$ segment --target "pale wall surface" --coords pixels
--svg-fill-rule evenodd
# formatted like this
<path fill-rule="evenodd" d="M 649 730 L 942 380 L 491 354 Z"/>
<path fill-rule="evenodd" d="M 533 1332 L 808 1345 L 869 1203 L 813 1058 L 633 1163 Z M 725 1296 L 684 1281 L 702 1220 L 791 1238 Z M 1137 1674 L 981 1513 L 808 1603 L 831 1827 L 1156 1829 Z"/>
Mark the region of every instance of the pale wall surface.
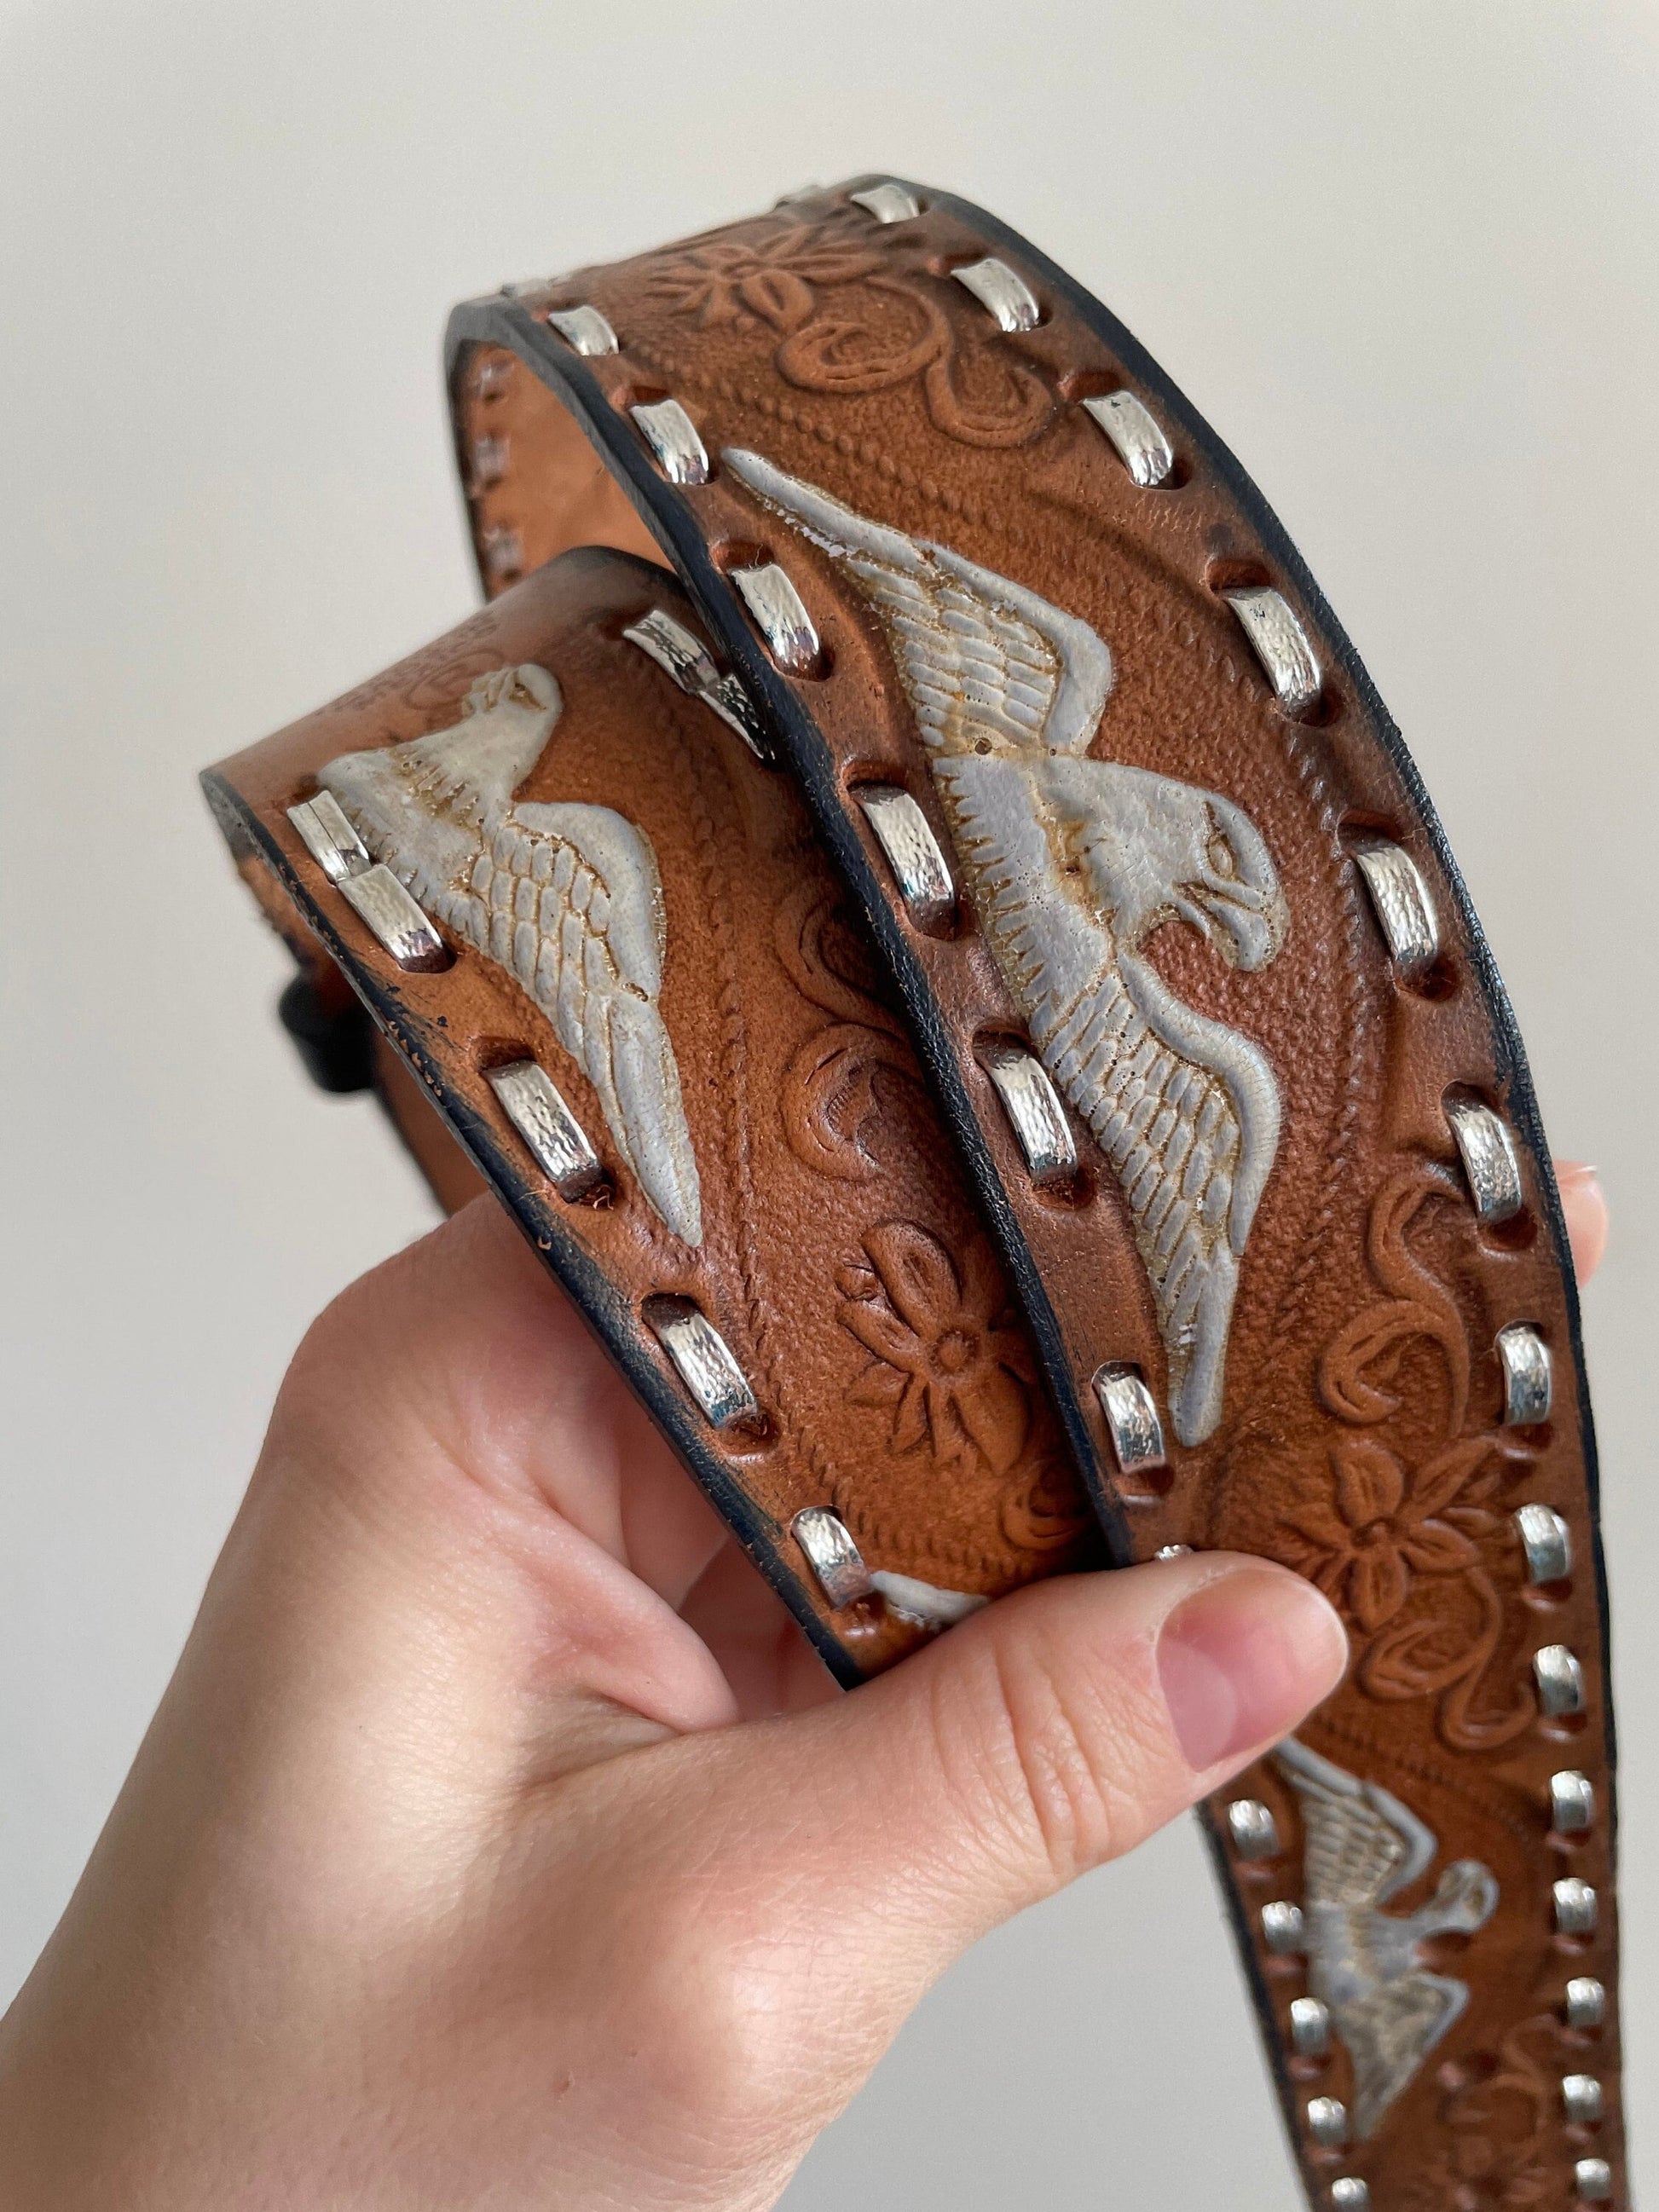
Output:
<path fill-rule="evenodd" d="M 193 771 L 386 664 L 464 614 L 473 598 L 447 451 L 436 349 L 448 304 L 506 278 L 624 253 L 721 220 L 799 184 L 888 163 L 989 204 L 1086 280 L 1161 357 L 1267 489 L 1373 671 L 1429 778 L 1518 1005 L 1554 1143 L 1601 1164 L 1618 1217 L 1612 1255 L 1587 1304 L 1606 1466 L 1625 1729 L 1631 2106 L 1638 2172 L 1659 2190 L 1659 1625 L 1656 1482 L 1652 683 L 1659 434 L 1659 19 L 1646 3 L 1026 0 L 845 0 L 836 8 L 289 0 L 137 9 L 62 2 L 0 11 L 3 647 L 7 1464 L 0 1479 L 0 1996 L 21 1977 L 61 1906 L 170 1667 L 296 1333 L 338 1284 L 427 1224 L 428 1205 L 366 1106 L 312 1093 L 268 1015 L 284 965 L 235 887 L 193 789 Z M 1293 2192 L 1198 1849 L 1182 1830 L 988 1943 L 931 1998 L 858 2105 L 808 2160 L 788 2205 L 1280 2212 Z"/>

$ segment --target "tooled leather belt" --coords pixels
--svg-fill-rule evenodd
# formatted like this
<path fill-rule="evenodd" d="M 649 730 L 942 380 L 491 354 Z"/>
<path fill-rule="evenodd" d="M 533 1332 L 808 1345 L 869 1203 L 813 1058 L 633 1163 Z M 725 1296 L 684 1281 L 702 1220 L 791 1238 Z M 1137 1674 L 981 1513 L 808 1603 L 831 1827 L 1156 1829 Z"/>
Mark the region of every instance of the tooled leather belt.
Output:
<path fill-rule="evenodd" d="M 1254 485 L 1131 336 L 1062 272 L 988 216 L 947 196 L 872 177 L 617 266 L 515 287 L 456 311 L 448 347 L 454 428 L 489 605 L 439 642 L 205 779 L 244 873 L 301 963 L 284 1013 L 321 1081 L 376 1086 L 447 1205 L 488 1183 L 510 1208 L 837 1675 L 850 1684 L 1030 1578 L 1192 1547 L 1261 1553 L 1312 1576 L 1344 1613 L 1354 1660 L 1343 1689 L 1205 1816 L 1310 2197 L 1348 2212 L 1624 2202 L 1616 2002 L 1613 1744 L 1592 1430 L 1562 1216 L 1511 1011 L 1414 767 L 1348 641 Z"/>

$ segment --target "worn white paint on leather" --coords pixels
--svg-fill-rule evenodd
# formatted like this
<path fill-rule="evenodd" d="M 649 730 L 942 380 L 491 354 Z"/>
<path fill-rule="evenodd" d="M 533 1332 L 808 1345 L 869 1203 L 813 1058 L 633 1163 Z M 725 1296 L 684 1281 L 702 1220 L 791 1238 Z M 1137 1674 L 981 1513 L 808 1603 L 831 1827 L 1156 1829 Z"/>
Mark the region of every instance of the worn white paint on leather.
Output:
<path fill-rule="evenodd" d="M 1419 1946 L 1443 1933 L 1474 1934 L 1489 1920 L 1499 1899 L 1497 1879 L 1483 1863 L 1469 1859 L 1447 1866 L 1433 1896 L 1413 1913 L 1390 1916 L 1381 1908 L 1426 1870 L 1438 1849 L 1437 1838 L 1419 1816 L 1381 1785 L 1364 1781 L 1290 1738 L 1273 1755 L 1300 1801 L 1305 1839 L 1304 1915 L 1310 1992 L 1327 2005 L 1353 2061 L 1352 2119 L 1358 2136 L 1367 2137 L 1468 2002 L 1467 1984 L 1427 1969 L 1419 1960 Z"/>
<path fill-rule="evenodd" d="M 1152 772 L 1087 757 L 1113 686 L 1112 656 L 1092 627 L 1020 586 L 935 544 L 872 521 L 750 452 L 725 453 L 729 470 L 845 569 L 880 619 L 926 745 L 965 879 L 996 957 L 1049 1073 L 1088 1124 L 1123 1189 L 1170 1363 L 1170 1415 L 1176 1438 L 1190 1446 L 1212 1433 L 1222 1415 L 1226 1351 L 1242 1255 L 1278 1149 L 1280 1096 L 1271 1066 L 1257 1045 L 1177 1000 L 1140 949 L 1153 929 L 1175 918 L 1196 929 L 1230 965 L 1257 970 L 1275 957 L 1289 927 L 1289 911 L 1266 844 L 1244 810 L 1221 795 Z"/>
<path fill-rule="evenodd" d="M 653 1206 L 676 1235 L 692 1245 L 702 1243 L 700 1185 L 672 1042 L 659 1008 L 666 923 L 659 875 L 651 843 L 636 826 L 611 809 L 579 803 L 514 803 L 514 793 L 538 761 L 562 710 L 558 684 L 545 669 L 528 664 L 482 676 L 468 690 L 459 723 L 423 738 L 337 757 L 319 772 L 372 853 L 404 882 L 422 906 L 523 986 L 596 1091 L 617 1150 Z"/>

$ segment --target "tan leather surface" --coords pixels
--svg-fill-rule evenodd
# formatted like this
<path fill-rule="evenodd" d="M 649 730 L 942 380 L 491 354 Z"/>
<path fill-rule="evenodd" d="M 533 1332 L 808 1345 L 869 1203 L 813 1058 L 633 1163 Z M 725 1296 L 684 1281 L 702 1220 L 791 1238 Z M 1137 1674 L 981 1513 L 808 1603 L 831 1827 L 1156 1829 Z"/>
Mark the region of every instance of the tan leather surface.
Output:
<path fill-rule="evenodd" d="M 550 288 L 550 304 L 596 303 L 623 338 L 621 355 L 585 363 L 617 410 L 670 392 L 687 408 L 711 457 L 740 447 L 914 539 L 931 539 L 1084 617 L 1110 644 L 1117 681 L 1092 750 L 1245 800 L 1274 859 L 1293 921 L 1279 958 L 1255 975 L 1224 967 L 1191 931 L 1170 922 L 1152 941 L 1158 971 L 1182 1000 L 1265 1044 L 1282 1088 L 1284 1134 L 1244 1261 L 1227 1364 L 1227 1414 L 1212 1439 L 1173 1453 L 1173 1480 L 1121 1481 L 1103 1437 L 1094 1472 L 1125 1513 L 1136 1557 L 1171 1542 L 1258 1551 L 1315 1576 L 1345 1610 L 1356 1656 L 1347 1686 L 1302 1734 L 1316 1750 L 1396 1792 L 1437 1834 L 1443 1853 L 1398 1906 L 1420 1905 L 1450 1855 L 1478 1858 L 1498 1877 L 1499 1911 L 1477 1937 L 1441 1939 L 1447 1954 L 1476 1945 L 1482 1972 L 1468 2012 L 1388 2114 L 1385 2141 L 1352 2153 L 1304 2147 L 1314 2174 L 1364 2173 L 1377 2203 L 1569 2201 L 1571 2153 L 1617 2156 L 1616 2118 L 1589 2131 L 1563 2126 L 1558 2075 L 1588 2066 L 1612 2082 L 1614 2029 L 1586 2051 L 1559 2020 L 1568 1972 L 1609 1973 L 1613 1937 L 1602 1662 L 1567 1291 L 1542 1163 L 1522 1151 L 1528 1205 L 1516 1220 L 1483 1233 L 1471 1211 L 1443 1103 L 1453 1089 L 1506 1109 L 1510 1075 L 1459 907 L 1368 701 L 1328 651 L 1322 701 L 1309 722 L 1281 713 L 1219 588 L 1273 582 L 1319 631 L 1200 447 L 1182 441 L 1176 486 L 1141 491 L 1075 401 L 1136 380 L 1035 276 L 1042 325 L 1005 336 L 948 272 L 988 243 L 944 212 L 884 230 L 830 196 Z M 1088 1379 L 1103 1361 L 1134 1361 L 1166 1403 L 1164 1353 L 1121 1192 L 1097 1155 L 1082 1188 L 1059 1202 L 1033 1188 L 971 1042 L 1022 1024 L 981 932 L 908 934 L 957 1047 L 982 1134 L 1055 1314 L 1078 1406 L 1099 1431 Z M 890 646 L 833 560 L 715 462 L 714 481 L 679 495 L 720 568 L 771 557 L 788 568 L 823 637 L 825 663 L 809 681 L 785 675 L 828 746 L 848 821 L 872 842 L 848 793 L 872 778 L 905 785 L 951 848 Z M 1444 928 L 1442 960 L 1415 988 L 1395 978 L 1348 853 L 1356 836 L 1380 833 L 1404 845 L 1428 881 Z M 1554 1346 L 1555 1399 L 1547 1425 L 1504 1431 L 1496 1331 L 1528 1320 Z M 1297 1799 L 1267 1766 L 1243 1785 L 1276 1808 L 1284 1854 L 1235 1871 L 1244 1906 L 1300 1895 Z M 1577 1570 L 1569 1584 L 1528 1588 L 1510 1512 L 1530 1499 L 1551 1504 L 1571 1526 Z M 1586 1715 L 1545 1723 L 1529 1674 L 1532 1650 L 1559 1641 L 1585 1667 Z M 1565 1874 L 1591 1881 L 1604 1902 L 1600 1934 L 1589 1945 L 1551 1935 L 1550 1882 Z M 1591 1776 L 1604 1814 L 1585 1838 L 1549 1834 L 1549 1776 L 1565 1766 Z M 476 508 L 537 540 L 538 501 L 510 463 Z M 1257 1945 L 1280 2024 L 1304 1970 Z M 1353 2105 L 1352 2075 L 1341 2048 L 1307 2079 Z M 476 368 L 457 386 L 463 435 L 483 419 Z M 511 388 L 532 379 L 499 357 L 494 376 Z M 520 403 L 532 446 L 540 401 Z"/>
<path fill-rule="evenodd" d="M 1035 1355 L 860 932 L 819 852 L 791 782 L 762 768 L 734 733 L 618 636 L 625 623 L 654 604 L 690 614 L 670 578 L 630 563 L 584 553 L 538 573 L 434 647 L 223 769 L 317 900 L 353 962 L 382 973 L 399 1000 L 398 1052 L 442 1069 L 450 1088 L 496 1125 L 538 1194 L 532 1210 L 580 1240 L 635 1309 L 653 1296 L 690 1296 L 715 1323 L 749 1376 L 767 1419 L 766 1435 L 728 1446 L 734 1479 L 781 1533 L 802 1506 L 834 1505 L 852 1528 L 869 1565 L 984 1596 L 1097 1555 L 1098 1541 L 1039 1378 Z M 599 1100 L 512 977 L 468 948 L 441 975 L 401 975 L 335 889 L 325 885 L 283 810 L 314 788 L 315 770 L 337 755 L 452 723 L 475 674 L 531 659 L 554 671 L 565 698 L 559 725 L 520 799 L 599 803 L 622 811 L 649 836 L 662 876 L 668 935 L 663 994 L 702 1177 L 704 1244 L 694 1252 L 669 1233 L 615 1160 Z M 527 1056 L 545 1060 L 610 1170 L 599 1200 L 565 1206 L 536 1174 L 483 1080 L 483 1068 Z M 410 1074 L 386 1072 L 386 1102 L 443 1203 L 464 1203 L 480 1179 L 445 1164 L 428 1098 Z M 835 1624 L 866 1672 L 911 1647 L 917 1634 L 874 1604 Z"/>
<path fill-rule="evenodd" d="M 331 754 L 447 727 L 475 674 L 539 659 L 563 687 L 566 713 L 521 795 L 616 806 L 651 838 L 663 873 L 669 942 L 663 993 L 705 1192 L 704 1246 L 679 1245 L 608 1156 L 607 1204 L 567 1206 L 527 1178 L 510 1196 L 532 1234 L 576 1237 L 635 1316 L 654 1293 L 695 1297 L 738 1353 L 768 1416 L 764 1439 L 720 1446 L 777 1538 L 800 1504 L 834 1504 L 873 1565 L 983 1594 L 1094 1556 L 1039 1351 L 1115 1539 L 1137 1558 L 1172 1542 L 1259 1552 L 1316 1578 L 1345 1613 L 1355 1656 L 1346 1686 L 1300 1734 L 1314 1753 L 1401 1801 L 1436 1844 L 1389 1915 L 1425 1907 L 1453 1860 L 1479 1860 L 1499 1893 L 1483 1927 L 1426 1941 L 1419 1963 L 1468 1984 L 1469 1999 L 1364 2142 L 1322 2149 L 1308 2131 L 1308 2098 L 1358 2099 L 1363 2085 L 1340 2037 L 1325 2059 L 1287 2058 L 1289 2004 L 1309 1988 L 1304 1956 L 1274 1957 L 1260 1936 L 1264 1902 L 1310 1900 L 1303 1797 L 1270 1761 L 1228 1791 L 1272 1808 L 1280 1848 L 1229 1868 L 1310 2191 L 1363 2176 L 1377 2212 L 1570 2205 L 1576 2158 L 1607 2158 L 1623 2202 L 1616 1998 L 1600 2032 L 1570 2031 L 1561 2014 L 1569 1975 L 1617 1980 L 1607 1685 L 1571 1291 L 1548 1168 L 1525 1139 L 1528 1107 L 1460 895 L 1374 699 L 1206 441 L 1031 269 L 1042 324 L 1003 335 L 949 272 L 1000 244 L 947 209 L 887 229 L 829 193 L 696 241 L 532 292 L 502 322 L 525 355 L 547 306 L 599 305 L 623 349 L 580 364 L 612 417 L 672 393 L 688 409 L 715 465 L 711 483 L 652 495 L 705 549 L 698 589 L 765 558 L 788 569 L 825 647 L 811 679 L 772 672 L 806 714 L 821 811 L 815 829 L 789 775 L 761 769 L 733 733 L 619 636 L 630 615 L 653 603 L 696 619 L 668 577 L 589 556 L 511 581 L 580 539 L 656 550 L 562 403 L 505 339 L 462 349 L 456 422 L 491 609 L 398 669 L 224 769 L 348 963 L 394 999 L 393 1043 L 499 1133 L 505 1127 L 480 1069 L 528 1050 L 542 1057 L 604 1152 L 600 1105 L 517 986 L 464 947 L 447 974 L 401 976 L 317 872 L 283 814 Z M 1120 1478 L 1091 1383 L 1102 1362 L 1133 1361 L 1167 1404 L 1170 1366 L 1125 1192 L 1075 1115 L 1081 1174 L 1058 1195 L 1034 1188 L 975 1048 L 1024 1024 L 970 900 L 948 934 L 912 928 L 851 793 L 869 780 L 903 785 L 952 848 L 894 648 L 843 567 L 720 464 L 724 448 L 746 447 L 872 520 L 946 548 L 1085 619 L 1109 644 L 1116 679 L 1090 754 L 1220 793 L 1246 808 L 1273 860 L 1290 919 L 1276 957 L 1245 973 L 1174 921 L 1147 939 L 1146 957 L 1175 998 L 1266 1052 L 1282 1099 L 1282 1135 L 1241 1265 L 1219 1425 L 1151 1479 Z M 822 854 L 849 825 L 868 862 L 860 880 L 969 1104 L 969 1162 L 992 1175 L 1036 1330 L 1022 1323 L 864 925 Z M 1395 975 L 1351 857 L 1356 839 L 1381 834 L 1406 848 L 1430 887 L 1443 929 L 1441 958 L 1419 983 Z M 1281 713 L 1220 590 L 1254 582 L 1282 589 L 1320 648 L 1325 689 L 1307 720 Z M 1479 1224 L 1445 1117 L 1448 1093 L 1482 1099 L 1515 1123 L 1526 1204 L 1499 1229 Z M 1171 488 L 1139 490 L 1079 401 L 1127 384 L 1162 412 L 1178 450 Z M 1554 1355 L 1549 1422 L 1505 1429 L 1496 1331 L 1517 1320 L 1537 1327 Z M 1511 1514 L 1529 1501 L 1551 1505 L 1571 1530 L 1571 1577 L 1530 1587 Z M 837 1623 L 807 1581 L 806 1596 L 864 1668 L 887 1662 L 915 1638 L 878 1606 Z M 1541 1717 L 1531 1655 L 1561 1643 L 1583 1665 L 1584 1712 Z M 381 1088 L 441 1194 L 453 1200 L 420 1091 L 393 1076 Z M 1550 1776 L 1566 1767 L 1591 1779 L 1598 1811 L 1583 1836 L 1550 1832 Z M 1569 1875 L 1595 1886 L 1601 1917 L 1591 1937 L 1553 1934 L 1551 1884 Z M 1577 2071 L 1603 2082 L 1606 2118 L 1569 2125 L 1559 2082 Z"/>
<path fill-rule="evenodd" d="M 663 556 L 652 535 L 572 417 L 535 379 L 520 374 L 510 353 L 495 348 L 480 356 L 469 377 L 469 401 L 460 457 L 467 495 L 478 514 L 478 553 L 491 592 L 505 588 L 558 553 L 584 546 L 611 547 L 661 564 Z M 510 499 L 500 496 L 511 472 Z"/>

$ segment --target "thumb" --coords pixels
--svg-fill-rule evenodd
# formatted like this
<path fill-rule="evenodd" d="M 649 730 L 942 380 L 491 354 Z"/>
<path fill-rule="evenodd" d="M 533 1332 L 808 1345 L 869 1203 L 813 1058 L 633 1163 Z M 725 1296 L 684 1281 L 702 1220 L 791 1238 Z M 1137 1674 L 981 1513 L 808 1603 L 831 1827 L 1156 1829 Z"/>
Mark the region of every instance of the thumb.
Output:
<path fill-rule="evenodd" d="M 1290 1731 L 1337 1686 L 1346 1662 L 1346 1637 L 1334 1611 L 1312 1586 L 1261 1560 L 1212 1553 L 1053 1582 L 998 1602 L 897 1668 L 829 1706 L 660 1746 L 611 1769 L 610 1787 L 639 1794 L 628 1818 L 653 1831 L 654 1929 L 684 1929 L 702 1987 L 720 1986 L 732 2007 L 726 2021 L 750 2099 L 766 2084 L 790 2155 L 849 2100 L 931 1981 L 981 1934 L 1100 1863 L 1124 1853 Z M 663 1790 L 663 1761 L 679 1766 L 677 1786 Z"/>

